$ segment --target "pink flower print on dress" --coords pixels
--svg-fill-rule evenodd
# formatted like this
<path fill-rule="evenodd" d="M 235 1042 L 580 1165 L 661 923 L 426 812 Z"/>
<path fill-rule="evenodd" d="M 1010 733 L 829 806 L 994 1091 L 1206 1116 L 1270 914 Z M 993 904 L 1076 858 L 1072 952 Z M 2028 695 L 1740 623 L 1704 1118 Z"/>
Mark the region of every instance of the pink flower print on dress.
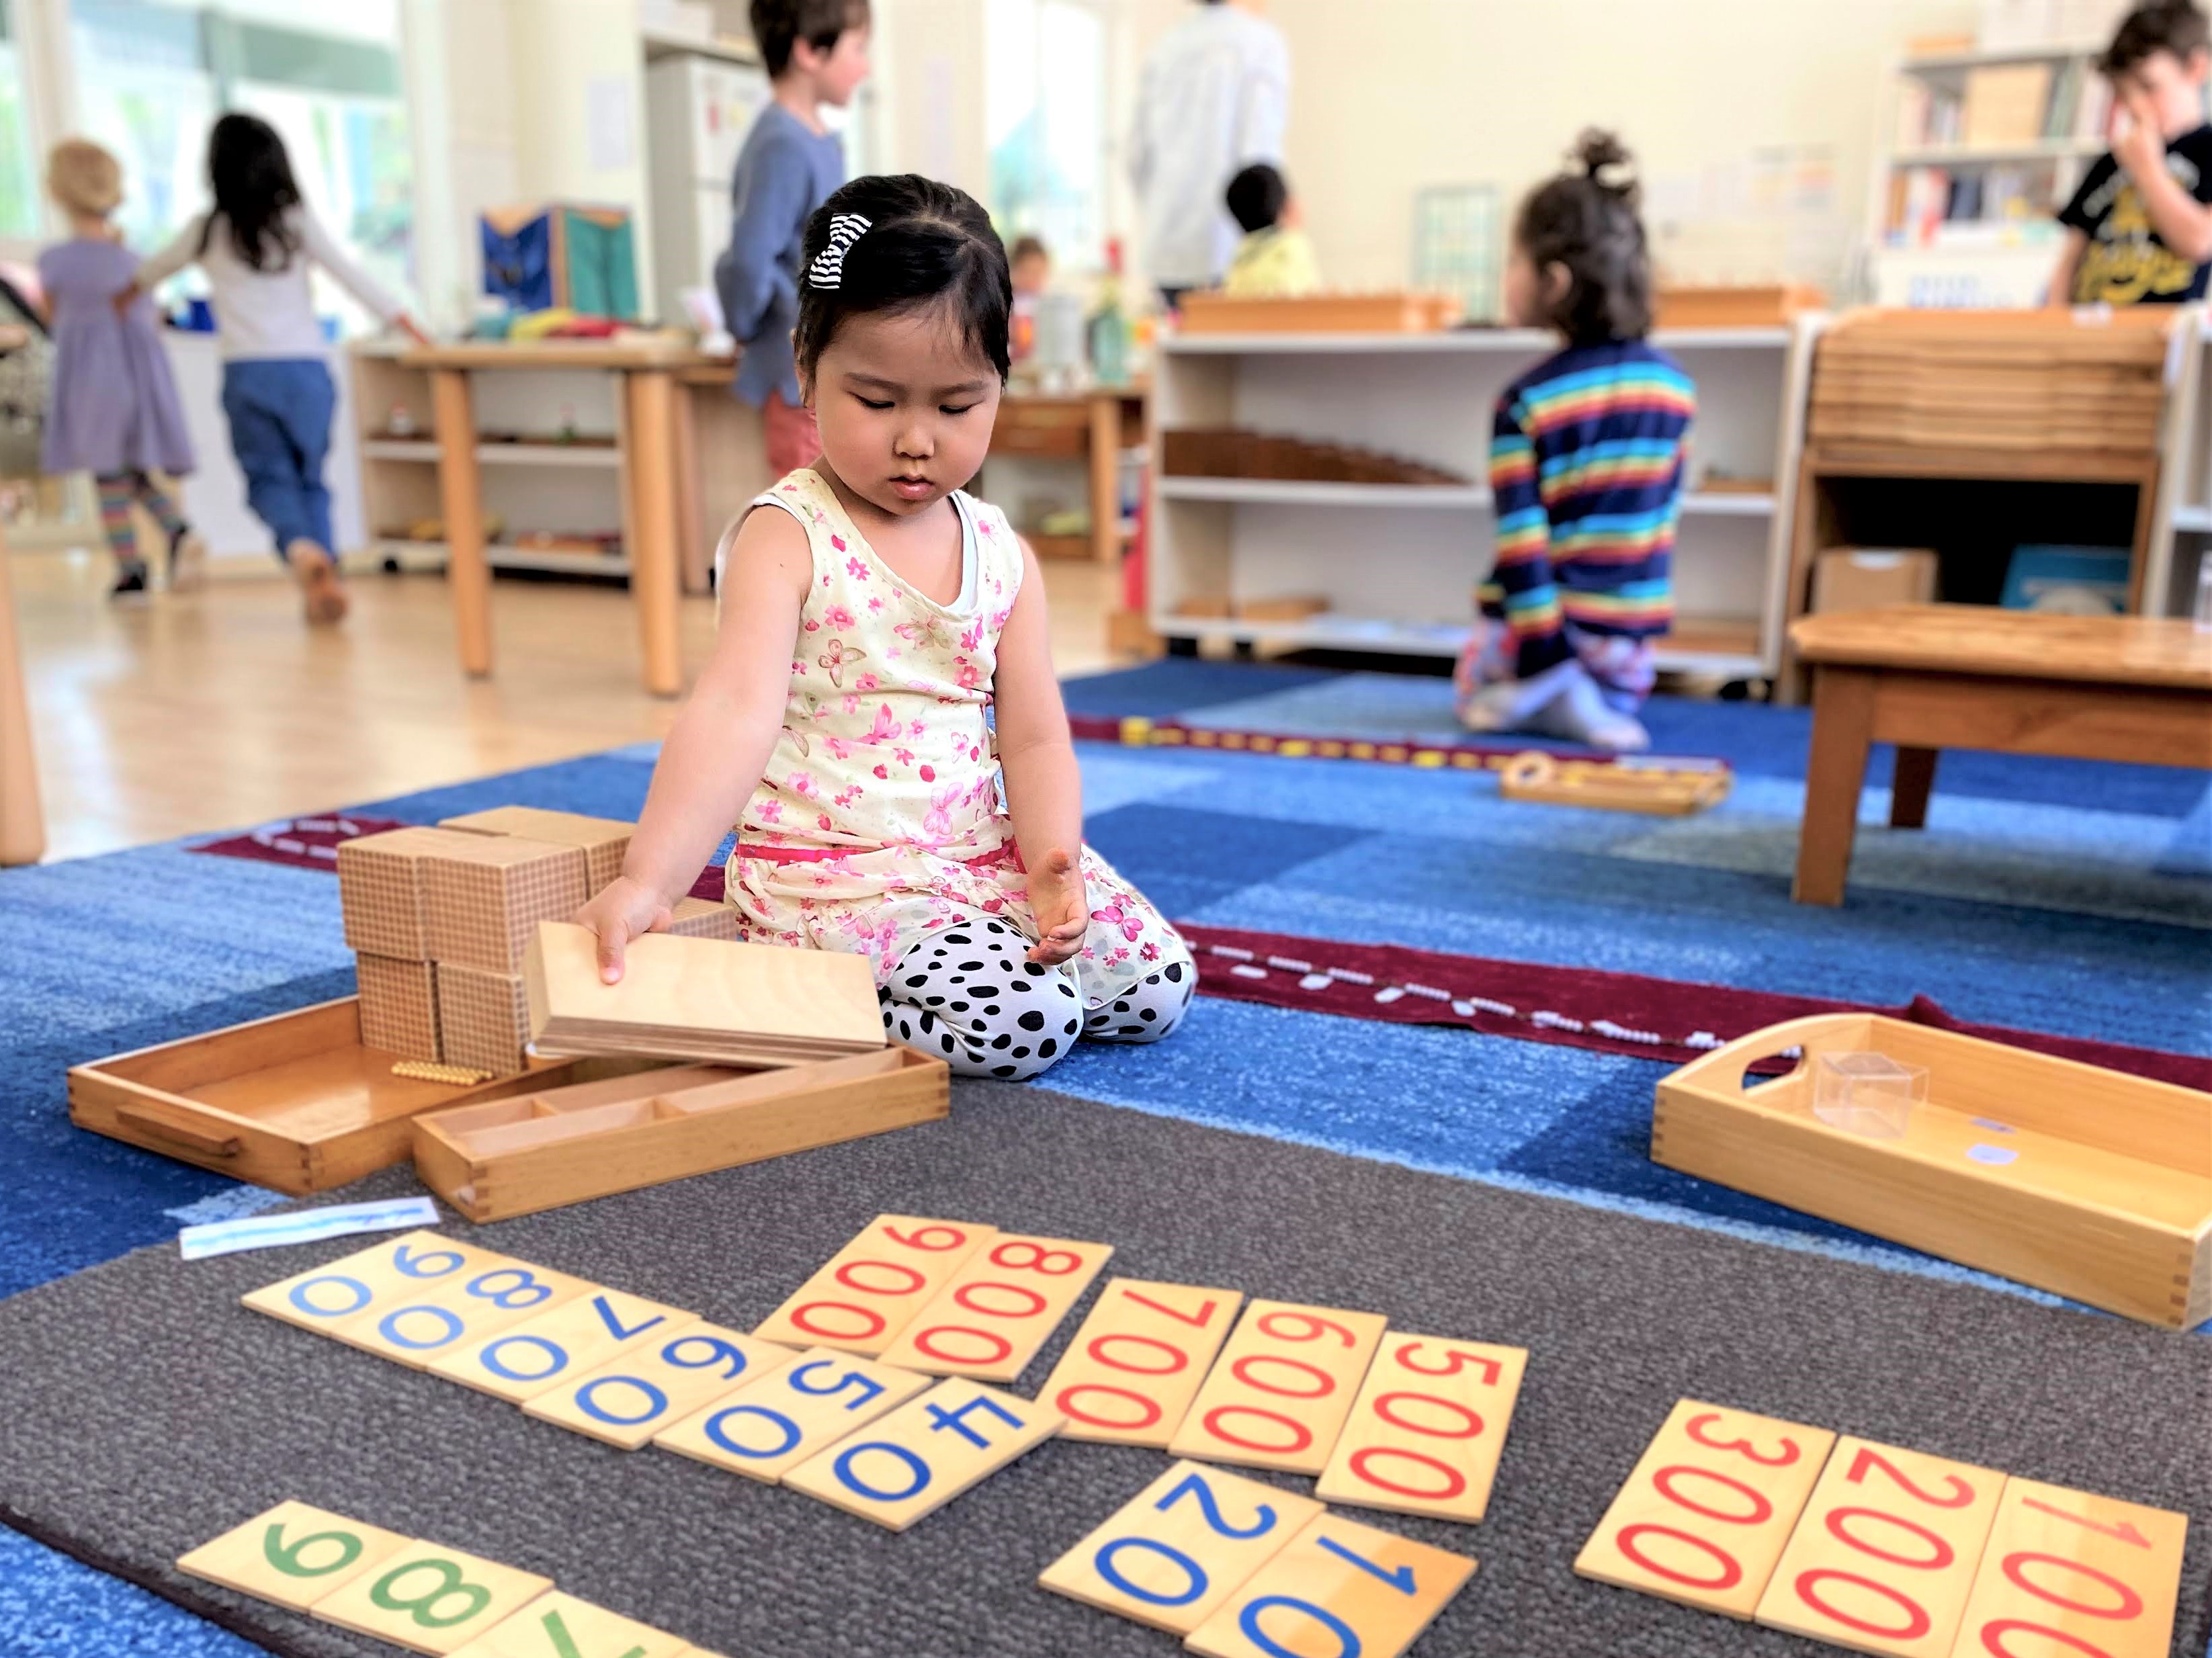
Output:
<path fill-rule="evenodd" d="M 868 744 L 881 744 L 898 737 L 901 727 L 889 704 L 879 704 L 874 721 L 867 733 L 860 740 Z"/>
<path fill-rule="evenodd" d="M 1118 898 L 1109 906 L 1091 912 L 1091 919 L 1103 923 L 1117 930 L 1128 940 L 1134 941 L 1141 935 L 1143 929 L 1141 920 L 1133 915 L 1125 915 Z"/>
<path fill-rule="evenodd" d="M 956 682 L 964 689 L 975 689 L 981 683 L 981 677 L 975 665 L 965 658 L 956 658 Z"/>
<path fill-rule="evenodd" d="M 830 757 L 842 761 L 850 759 L 852 753 L 852 745 L 845 738 L 831 737 L 825 739 L 825 747 Z"/>
<path fill-rule="evenodd" d="M 786 780 L 786 786 L 793 793 L 808 799 L 815 798 L 818 793 L 818 785 L 811 775 L 804 772 L 793 772 Z"/>
<path fill-rule="evenodd" d="M 842 689 L 843 683 L 842 674 L 846 665 L 865 659 L 867 653 L 859 647 L 847 645 L 842 640 L 832 638 L 829 642 L 826 651 L 818 659 L 818 665 L 829 671 L 833 684 Z"/>
<path fill-rule="evenodd" d="M 951 836 L 951 811 L 962 799 L 965 791 L 957 786 L 950 786 L 933 793 L 931 805 L 924 816 L 922 824 L 922 843 L 933 847 L 943 845 Z"/>
<path fill-rule="evenodd" d="M 861 797 L 863 791 L 860 786 L 854 785 L 837 793 L 834 798 L 834 803 L 841 808 L 848 808 Z"/>
<path fill-rule="evenodd" d="M 856 620 L 852 612 L 842 604 L 832 604 L 822 613 L 822 620 L 824 624 L 833 629 L 842 630 L 853 629 L 856 624 Z"/>
<path fill-rule="evenodd" d="M 872 596 L 867 602 L 867 607 L 871 613 L 879 611 L 884 608 L 884 602 L 879 596 Z"/>
<path fill-rule="evenodd" d="M 1139 953 L 1143 960 L 1148 963 L 1158 960 L 1160 954 L 1159 946 L 1155 943 L 1148 941 L 1141 946 Z"/>
<path fill-rule="evenodd" d="M 949 649 L 953 636 L 951 629 L 942 617 L 931 613 L 915 620 L 895 624 L 894 632 L 918 647 L 931 650 Z"/>
<path fill-rule="evenodd" d="M 884 764 L 879 763 L 873 768 L 873 774 L 878 779 L 888 780 L 889 774 L 887 767 Z"/>
<path fill-rule="evenodd" d="M 834 533 L 830 537 L 832 547 L 836 551 L 842 552 L 847 550 L 847 544 L 841 537 Z"/>
<path fill-rule="evenodd" d="M 879 689 L 880 682 L 875 674 L 864 672 L 857 677 L 854 683 L 856 690 L 862 693 L 871 693 Z M 848 712 L 857 712 L 856 708 Z"/>
<path fill-rule="evenodd" d="M 915 756 L 912 750 L 902 747 L 894 747 L 893 756 L 896 762 L 903 767 L 912 767 L 915 762 Z"/>
<path fill-rule="evenodd" d="M 864 581 L 870 580 L 870 573 L 866 565 L 856 557 L 848 559 L 847 568 L 848 573 L 855 580 Z"/>
<path fill-rule="evenodd" d="M 856 693 L 847 693 L 842 699 L 842 713 L 848 717 L 856 715 L 859 710 L 860 698 Z"/>
<path fill-rule="evenodd" d="M 984 623 L 980 618 L 960 635 L 958 641 L 959 648 L 964 652 L 972 652 L 977 648 L 982 638 Z"/>
<path fill-rule="evenodd" d="M 817 827 L 823 831 L 829 831 L 833 828 L 832 818 L 825 813 L 817 815 Z M 817 877 L 817 885 L 828 885 L 829 882 L 827 877 Z"/>
<path fill-rule="evenodd" d="M 780 822 L 781 807 L 780 802 L 773 799 L 759 800 L 754 810 L 761 822 L 772 824 Z"/>

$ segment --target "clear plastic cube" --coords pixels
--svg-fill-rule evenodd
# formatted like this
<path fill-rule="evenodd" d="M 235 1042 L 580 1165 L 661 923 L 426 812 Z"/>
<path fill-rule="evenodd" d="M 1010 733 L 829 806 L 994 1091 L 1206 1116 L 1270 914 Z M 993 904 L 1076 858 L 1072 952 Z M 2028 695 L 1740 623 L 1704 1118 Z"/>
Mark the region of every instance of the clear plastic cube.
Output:
<path fill-rule="evenodd" d="M 1901 1064 L 1876 1051 L 1820 1054 L 1816 1066 L 1814 1114 L 1830 1126 L 1868 1138 L 1899 1139 L 1907 1133 L 1914 1107 L 1927 1097 L 1927 1068 Z"/>

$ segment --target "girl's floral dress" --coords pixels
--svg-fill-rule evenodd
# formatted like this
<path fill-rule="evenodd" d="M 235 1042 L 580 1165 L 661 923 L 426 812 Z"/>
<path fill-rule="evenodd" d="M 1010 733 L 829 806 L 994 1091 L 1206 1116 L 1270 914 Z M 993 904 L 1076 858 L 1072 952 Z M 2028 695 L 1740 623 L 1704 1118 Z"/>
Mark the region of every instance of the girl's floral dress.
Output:
<path fill-rule="evenodd" d="M 794 648 L 785 724 L 760 785 L 744 809 L 726 869 L 728 901 L 741 910 L 752 940 L 867 954 L 881 985 L 906 951 L 933 933 L 980 915 L 995 916 L 1036 939 L 1024 869 L 1000 785 L 995 735 L 989 723 L 998 641 L 1018 595 L 1025 568 L 1018 542 L 1000 510 L 963 495 L 978 556 L 969 610 L 939 604 L 906 584 L 877 557 L 817 472 L 795 471 L 752 504 L 789 510 L 806 531 L 812 555 L 812 584 Z M 1072 965 L 1085 1005 L 1122 996 L 1165 957 L 1188 959 L 1186 947 L 1150 903 L 1087 846 L 1080 854 L 1092 920 L 1084 951 Z"/>

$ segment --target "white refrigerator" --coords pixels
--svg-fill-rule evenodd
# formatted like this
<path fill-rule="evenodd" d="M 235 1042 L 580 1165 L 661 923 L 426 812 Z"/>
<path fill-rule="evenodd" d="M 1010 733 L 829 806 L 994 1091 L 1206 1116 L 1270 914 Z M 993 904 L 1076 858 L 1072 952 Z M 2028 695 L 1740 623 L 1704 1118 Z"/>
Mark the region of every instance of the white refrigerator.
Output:
<path fill-rule="evenodd" d="M 679 295 L 686 288 L 712 288 L 714 264 L 728 242 L 732 220 L 731 187 L 735 161 L 754 118 L 772 96 L 767 75 L 757 67 L 683 54 L 663 58 L 647 68 L 647 122 L 656 293 L 653 295 L 658 318 L 665 324 L 682 325 L 687 319 Z"/>

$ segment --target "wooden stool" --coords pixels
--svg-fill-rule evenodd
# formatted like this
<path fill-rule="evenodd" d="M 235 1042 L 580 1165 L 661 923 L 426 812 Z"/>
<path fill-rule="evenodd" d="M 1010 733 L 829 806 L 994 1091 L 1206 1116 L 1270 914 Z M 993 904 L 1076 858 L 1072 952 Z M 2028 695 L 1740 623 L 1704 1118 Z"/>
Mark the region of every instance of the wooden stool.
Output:
<path fill-rule="evenodd" d="M 2181 620 L 2057 616 L 1970 605 L 1900 605 L 1800 619 L 1790 632 L 1799 658 L 1815 668 L 1814 728 L 1793 897 L 1799 902 L 1839 905 L 1844 892 L 1869 748 L 1876 740 L 1899 744 L 1890 824 L 1899 829 L 1923 826 L 1939 751 L 1947 746 L 2212 769 L 2212 637 Z"/>

